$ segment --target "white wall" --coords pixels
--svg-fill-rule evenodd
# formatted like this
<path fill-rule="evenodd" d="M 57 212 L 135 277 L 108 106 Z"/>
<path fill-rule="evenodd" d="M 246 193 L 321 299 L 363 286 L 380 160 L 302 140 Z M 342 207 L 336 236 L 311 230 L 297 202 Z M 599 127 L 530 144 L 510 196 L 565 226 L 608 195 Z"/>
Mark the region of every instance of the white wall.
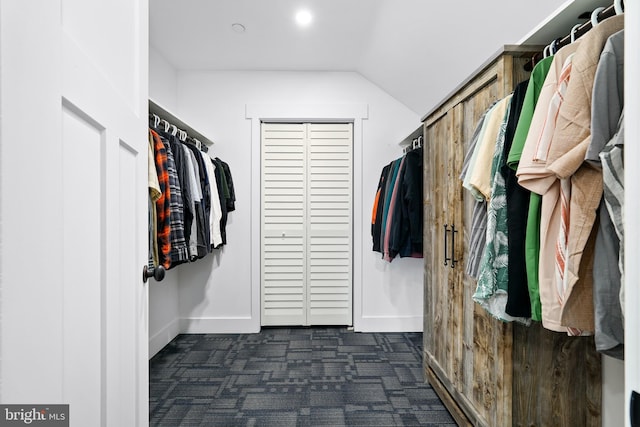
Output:
<path fill-rule="evenodd" d="M 149 358 L 154 355 L 175 337 L 179 333 L 178 288 L 178 279 L 179 273 L 176 268 L 168 271 L 163 282 L 157 282 L 151 278 L 149 282 Z M 177 106 L 177 72 L 155 49 L 149 48 L 149 97 L 174 113 Z"/>
<path fill-rule="evenodd" d="M 248 107 L 259 105 L 279 105 L 294 111 L 310 111 L 309 115 L 301 118 L 315 119 L 314 106 L 364 105 L 368 117 L 362 120 L 361 141 L 354 141 L 357 150 L 360 145 L 360 153 L 354 153 L 356 161 L 360 160 L 362 167 L 356 165 L 354 181 L 362 182 L 361 194 L 355 194 L 354 243 L 354 277 L 360 277 L 361 292 L 354 290 L 354 326 L 361 331 L 422 331 L 422 259 L 396 259 L 390 264 L 379 259 L 379 255 L 371 250 L 370 215 L 379 175 L 384 165 L 402 154 L 398 143 L 421 124 L 418 116 L 357 73 L 343 72 L 179 72 L 178 76 L 178 114 L 217 143 L 210 152 L 224 160 L 231 166 L 237 198 L 236 210 L 230 214 L 227 227 L 228 245 L 216 254 L 189 265 L 180 266 L 179 291 L 181 330 L 193 332 L 254 332 L 258 330 L 260 309 L 255 298 L 259 290 L 259 275 L 251 274 L 259 265 L 259 257 L 252 256 L 259 230 L 250 228 L 260 209 L 259 198 L 252 197 L 256 190 L 251 160 L 259 159 L 259 144 L 252 143 L 254 123 L 246 118 Z"/>
<path fill-rule="evenodd" d="M 149 51 L 149 97 L 167 109 L 173 112 L 177 111 L 177 71 L 157 50 L 150 46 Z"/>

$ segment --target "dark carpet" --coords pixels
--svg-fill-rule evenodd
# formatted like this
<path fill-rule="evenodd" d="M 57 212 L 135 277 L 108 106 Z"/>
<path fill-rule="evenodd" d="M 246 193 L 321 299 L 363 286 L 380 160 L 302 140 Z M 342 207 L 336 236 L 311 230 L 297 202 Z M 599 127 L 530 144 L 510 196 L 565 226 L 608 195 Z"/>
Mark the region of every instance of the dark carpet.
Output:
<path fill-rule="evenodd" d="M 268 328 L 257 334 L 197 334 L 179 335 L 150 361 L 150 426 L 278 426 L 455 426 L 455 423 L 431 387 L 424 382 L 422 370 L 422 333 L 355 333 L 344 328 Z"/>

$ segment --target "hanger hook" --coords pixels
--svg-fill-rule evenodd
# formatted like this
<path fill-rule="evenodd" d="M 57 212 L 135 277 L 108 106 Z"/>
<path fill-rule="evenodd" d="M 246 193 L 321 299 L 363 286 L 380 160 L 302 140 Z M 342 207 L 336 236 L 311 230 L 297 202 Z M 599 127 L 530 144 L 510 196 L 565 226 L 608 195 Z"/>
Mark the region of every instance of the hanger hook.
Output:
<path fill-rule="evenodd" d="M 571 43 L 575 42 L 576 38 L 575 37 L 575 33 L 581 26 L 581 24 L 577 24 L 573 26 L 571 30 Z"/>
<path fill-rule="evenodd" d="M 592 27 L 596 27 L 598 24 L 598 14 L 606 8 L 604 7 L 597 7 L 591 14 L 591 21 Z"/>
<path fill-rule="evenodd" d="M 550 50 L 551 54 L 555 54 L 556 53 L 558 49 L 557 47 L 558 43 L 558 39 L 554 39 L 556 40 L 553 40 L 550 46 Z"/>
<path fill-rule="evenodd" d="M 543 50 L 543 57 L 546 58 L 549 56 L 550 46 L 551 45 L 547 45 Z"/>
<path fill-rule="evenodd" d="M 614 8 L 616 15 L 619 15 L 623 13 L 623 9 L 622 0 L 614 0 Z"/>

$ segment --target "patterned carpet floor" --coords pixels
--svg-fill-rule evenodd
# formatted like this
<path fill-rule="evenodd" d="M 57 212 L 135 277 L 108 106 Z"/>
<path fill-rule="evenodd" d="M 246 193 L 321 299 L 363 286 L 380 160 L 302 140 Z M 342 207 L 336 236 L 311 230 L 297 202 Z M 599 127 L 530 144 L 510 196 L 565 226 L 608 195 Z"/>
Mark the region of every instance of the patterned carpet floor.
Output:
<path fill-rule="evenodd" d="M 355 333 L 344 328 L 267 328 L 256 334 L 181 334 L 150 360 L 150 426 L 254 426 L 258 427 L 269 426 L 456 426 L 454 421 L 431 387 L 424 382 L 422 371 L 422 333 Z"/>

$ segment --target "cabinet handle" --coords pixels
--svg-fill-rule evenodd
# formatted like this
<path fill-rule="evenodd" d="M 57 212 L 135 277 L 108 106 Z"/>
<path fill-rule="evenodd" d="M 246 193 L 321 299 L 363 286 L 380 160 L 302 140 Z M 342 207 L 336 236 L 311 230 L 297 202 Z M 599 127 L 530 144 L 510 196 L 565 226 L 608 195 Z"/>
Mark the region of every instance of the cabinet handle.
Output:
<path fill-rule="evenodd" d="M 452 259 L 447 256 L 447 241 L 448 225 L 446 224 L 444 224 L 444 266 L 448 266 L 448 261 Z"/>
<path fill-rule="evenodd" d="M 450 258 L 451 262 L 451 268 L 453 269 L 458 261 L 455 257 L 455 234 L 459 231 L 455 229 L 455 225 L 451 225 L 451 254 Z"/>

